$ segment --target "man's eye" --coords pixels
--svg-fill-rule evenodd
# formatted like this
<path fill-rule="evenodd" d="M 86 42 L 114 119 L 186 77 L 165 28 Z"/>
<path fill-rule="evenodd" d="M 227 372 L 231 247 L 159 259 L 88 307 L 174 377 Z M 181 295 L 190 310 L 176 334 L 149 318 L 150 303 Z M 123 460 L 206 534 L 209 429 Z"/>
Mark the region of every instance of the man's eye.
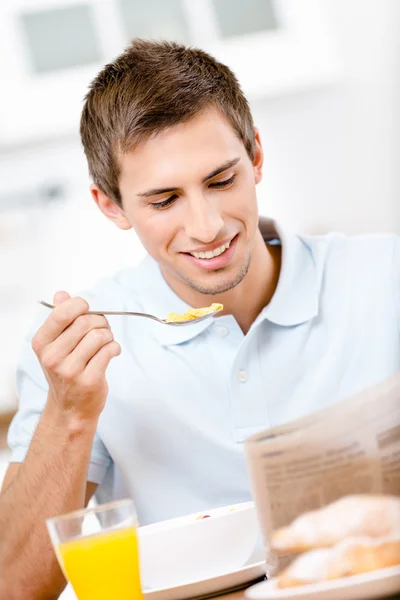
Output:
<path fill-rule="evenodd" d="M 216 182 L 210 184 L 209 187 L 216 188 L 222 188 L 226 187 L 232 183 L 233 183 L 235 179 L 235 175 L 232 175 L 230 178 L 222 181 Z"/>
<path fill-rule="evenodd" d="M 174 195 L 163 201 L 155 203 L 152 203 L 151 206 L 156 209 L 161 209 L 166 208 L 172 204 L 175 200 L 177 197 L 177 195 Z"/>
<path fill-rule="evenodd" d="M 150 204 L 154 209 L 158 209 L 158 210 L 167 208 L 172 205 L 178 196 L 176 194 L 163 201 Z M 222 189 L 228 186 L 234 182 L 236 175 L 234 174 L 228 179 L 222 181 L 216 182 L 209 184 L 210 188 Z"/>

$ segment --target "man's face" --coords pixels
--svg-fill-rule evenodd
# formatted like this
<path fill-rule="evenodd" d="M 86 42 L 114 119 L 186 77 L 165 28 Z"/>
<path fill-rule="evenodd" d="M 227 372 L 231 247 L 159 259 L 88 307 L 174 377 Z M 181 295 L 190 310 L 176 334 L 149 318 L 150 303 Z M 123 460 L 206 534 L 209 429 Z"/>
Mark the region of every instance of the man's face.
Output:
<path fill-rule="evenodd" d="M 122 228 L 134 228 L 148 253 L 158 262 L 166 279 L 171 284 L 176 278 L 202 294 L 219 294 L 232 288 L 242 281 L 249 267 L 258 219 L 255 185 L 261 178 L 262 153 L 258 137 L 254 164 L 250 161 L 243 144 L 238 138 L 229 123 L 216 109 L 210 109 L 201 113 L 187 123 L 180 124 L 164 131 L 147 140 L 121 159 L 120 189 L 124 210 L 115 221 Z"/>

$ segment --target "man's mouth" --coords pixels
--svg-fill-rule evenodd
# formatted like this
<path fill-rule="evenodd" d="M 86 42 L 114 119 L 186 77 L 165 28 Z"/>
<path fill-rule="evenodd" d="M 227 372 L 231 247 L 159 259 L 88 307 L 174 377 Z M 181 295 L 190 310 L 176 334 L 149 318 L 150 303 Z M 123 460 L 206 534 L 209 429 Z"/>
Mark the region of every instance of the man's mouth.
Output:
<path fill-rule="evenodd" d="M 222 254 L 230 247 L 231 241 L 229 241 L 229 242 L 213 250 L 209 250 L 204 252 L 190 252 L 191 255 L 198 259 L 202 259 L 209 260 L 216 257 L 221 255 Z"/>
<path fill-rule="evenodd" d="M 211 250 L 207 250 L 196 252 L 196 251 L 184 253 L 189 260 L 198 267 L 208 271 L 221 269 L 227 266 L 230 262 L 235 252 L 237 239 L 238 239 L 238 233 L 229 241 Z"/>

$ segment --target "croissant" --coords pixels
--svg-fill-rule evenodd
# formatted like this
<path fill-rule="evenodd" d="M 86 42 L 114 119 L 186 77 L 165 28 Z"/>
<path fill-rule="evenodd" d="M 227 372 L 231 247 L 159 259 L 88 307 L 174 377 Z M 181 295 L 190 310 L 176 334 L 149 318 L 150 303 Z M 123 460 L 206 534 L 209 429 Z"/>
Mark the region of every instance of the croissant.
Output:
<path fill-rule="evenodd" d="M 276 530 L 271 536 L 271 548 L 282 553 L 298 553 L 312 549 L 330 547 L 349 537 L 363 537 L 375 539 L 390 536 L 400 532 L 400 497 L 388 495 L 380 495 L 367 494 L 346 496 L 318 510 L 305 513 L 294 520 L 289 526 Z"/>
<path fill-rule="evenodd" d="M 400 534 L 391 537 L 381 538 L 349 538 L 340 542 L 331 548 L 318 549 L 309 551 L 297 557 L 278 577 L 278 587 L 285 588 L 331 580 L 352 575 L 364 573 L 391 566 L 400 565 Z M 400 586 L 400 568 L 399 570 L 399 588 Z"/>

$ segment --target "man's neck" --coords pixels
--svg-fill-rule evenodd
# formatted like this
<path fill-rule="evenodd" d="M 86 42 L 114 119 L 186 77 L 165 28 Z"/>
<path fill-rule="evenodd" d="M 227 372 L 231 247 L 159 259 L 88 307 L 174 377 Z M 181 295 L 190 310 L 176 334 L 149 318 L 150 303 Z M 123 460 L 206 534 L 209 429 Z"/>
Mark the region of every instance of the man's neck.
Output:
<path fill-rule="evenodd" d="M 257 317 L 264 307 L 268 305 L 273 296 L 277 286 L 281 265 L 281 247 L 276 245 L 270 246 L 266 245 L 260 231 L 257 231 L 255 242 L 248 271 L 242 282 L 229 291 L 214 296 L 200 293 L 194 290 L 183 282 L 174 278 L 173 280 L 166 274 L 164 275 L 171 288 L 186 302 L 192 306 L 206 306 L 216 301 L 225 305 L 222 314 L 232 314 L 244 333 L 246 334 Z"/>

